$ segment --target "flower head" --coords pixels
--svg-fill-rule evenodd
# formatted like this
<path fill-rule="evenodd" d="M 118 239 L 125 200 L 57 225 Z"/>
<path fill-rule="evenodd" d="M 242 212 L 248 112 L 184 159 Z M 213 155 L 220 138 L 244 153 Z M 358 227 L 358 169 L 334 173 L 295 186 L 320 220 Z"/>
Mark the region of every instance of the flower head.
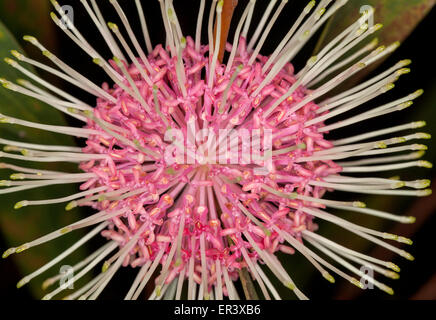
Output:
<path fill-rule="evenodd" d="M 26 250 L 75 230 L 94 226 L 88 234 L 53 260 L 20 281 L 20 287 L 59 262 L 97 234 L 107 239 L 107 243 L 74 268 L 74 282 L 100 263 L 104 269 L 93 280 L 66 298 L 96 299 L 120 268 L 130 266 L 139 272 L 125 298 L 136 299 L 150 282 L 156 288 L 150 298 L 182 298 L 182 287 L 187 286 L 187 299 L 240 298 L 234 284 L 242 270 L 248 270 L 264 298 L 281 298 L 264 271 L 264 266 L 300 299 L 306 298 L 276 256 L 278 251 L 288 254 L 301 253 L 329 282 L 334 282 L 333 273 L 362 288 L 361 278 L 392 295 L 392 289 L 362 272 L 356 265 L 372 268 L 387 277 L 398 278 L 399 267 L 390 262 L 376 259 L 340 245 L 318 234 L 316 219 L 326 220 L 413 261 L 409 253 L 390 244 L 387 239 L 411 245 L 410 239 L 354 224 L 329 212 L 332 208 L 376 216 L 404 223 L 412 223 L 414 219 L 368 208 L 360 201 L 347 202 L 323 199 L 324 193 L 335 190 L 366 194 L 424 196 L 429 194 L 427 180 L 406 181 L 376 177 L 375 173 L 414 166 L 429 167 L 430 163 L 420 160 L 425 146 L 405 142 L 429 137 L 425 132 L 396 136 L 398 132 L 424 127 L 424 122 L 414 122 L 333 141 L 328 138 L 328 133 L 369 119 L 405 109 L 421 94 L 419 90 L 399 99 L 343 120 L 331 121 L 392 89 L 400 76 L 409 72 L 410 60 L 402 60 L 385 72 L 337 95 L 327 95 L 352 76 L 396 49 L 399 44 L 377 47 L 377 41 L 372 41 L 348 59 L 341 58 L 382 26 L 367 25 L 374 12 L 370 10 L 341 33 L 296 73 L 291 62 L 299 51 L 328 18 L 348 1 L 310 1 L 271 56 L 261 56 L 263 44 L 287 1 L 271 1 L 251 38 L 247 38 L 256 1 L 249 1 L 238 21 L 232 43 L 222 43 L 224 0 L 212 1 L 207 27 L 209 42 L 205 45 L 200 42 L 206 0 L 201 0 L 195 38 L 184 36 L 171 0 L 159 0 L 166 33 L 165 43 L 152 46 L 140 1 L 136 1 L 146 47 L 141 46 L 118 0 L 110 1 L 122 22 L 125 33 L 113 22 L 106 23 L 95 1 L 81 0 L 83 5 L 113 54 L 113 59 L 105 59 L 83 36 L 56 1 L 52 1 L 57 13 L 51 17 L 65 32 L 107 75 L 113 84 L 96 85 L 50 52 L 34 37 L 26 36 L 57 68 L 50 67 L 15 51 L 5 61 L 41 85 L 42 89 L 24 80 L 16 84 L 5 79 L 1 80 L 5 88 L 36 98 L 83 122 L 82 128 L 45 125 L 1 115 L 0 121 L 83 138 L 82 147 L 49 146 L 0 139 L 6 146 L 0 157 L 39 162 L 76 162 L 83 173 L 44 171 L 3 163 L 0 167 L 16 170 L 9 181 L 2 181 L 2 194 L 46 186 L 71 183 L 80 184 L 80 192 L 64 198 L 34 201 L 24 200 L 15 205 L 16 209 L 27 206 L 65 202 L 67 211 L 79 206 L 91 206 L 97 213 L 33 241 L 7 250 L 3 257 Z M 51 73 L 95 96 L 95 106 L 91 106 L 26 70 L 21 63 L 28 63 Z M 61 286 L 44 297 L 50 300 L 66 288 Z M 46 287 L 60 279 L 56 276 L 45 281 Z M 223 61 L 223 49 L 228 53 Z M 368 173 L 365 177 L 353 173 Z"/>

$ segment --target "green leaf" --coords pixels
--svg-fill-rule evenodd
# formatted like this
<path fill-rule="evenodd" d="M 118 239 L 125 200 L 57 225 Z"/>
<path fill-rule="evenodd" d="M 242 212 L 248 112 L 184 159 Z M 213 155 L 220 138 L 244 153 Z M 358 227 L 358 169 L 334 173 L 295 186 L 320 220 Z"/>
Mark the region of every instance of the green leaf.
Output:
<path fill-rule="evenodd" d="M 14 204 L 21 200 L 36 200 L 56 198 L 76 193 L 78 189 L 78 185 L 63 185 L 59 187 L 40 188 L 24 192 L 0 195 L 0 228 L 3 237 L 10 246 L 16 246 L 37 238 L 79 219 L 78 212 L 66 213 L 64 209 L 65 204 L 44 206 L 35 206 L 24 208 L 19 211 L 15 212 L 13 208 Z M 49 124 L 66 125 L 66 121 L 62 114 L 55 109 L 38 101 L 0 87 L 0 113 L 6 115 L 31 121 Z M 57 256 L 81 236 L 79 232 L 29 250 L 21 254 L 12 256 L 22 273 L 26 274 L 33 271 Z M 63 145 L 74 145 L 74 140 L 68 136 L 12 125 L 0 124 L 0 137 L 7 139 L 35 143 Z M 9 50 L 13 49 L 23 52 L 6 27 L 0 21 L 0 58 L 10 56 Z M 21 73 L 0 60 L 0 78 L 5 78 L 12 82 L 19 78 L 24 78 Z M 31 289 L 35 297 L 42 297 L 40 286 L 44 279 L 58 273 L 60 269 L 56 269 L 44 274 L 30 283 Z M 57 163 L 51 163 L 44 166 L 38 165 L 36 167 L 50 170 L 72 172 L 77 171 L 77 167 L 69 164 Z M 85 254 L 80 250 L 70 258 L 66 260 L 61 264 L 71 264 Z M 5 159 L 5 162 L 13 163 L 25 167 L 35 167 L 33 163 Z M 0 170 L 0 179 L 8 179 L 12 172 L 8 170 Z"/>
<path fill-rule="evenodd" d="M 56 26 L 49 18 L 50 6 L 50 1 L 44 1 L 13 0 L 15 1 L 0 1 L 0 19 L 4 24 L 8 26 L 9 30 L 12 30 L 17 38 L 21 35 L 27 34 L 31 31 L 32 35 L 36 37 L 50 49 L 55 44 L 56 38 L 54 34 Z M 32 45 L 24 41 L 19 41 L 27 52 Z"/>

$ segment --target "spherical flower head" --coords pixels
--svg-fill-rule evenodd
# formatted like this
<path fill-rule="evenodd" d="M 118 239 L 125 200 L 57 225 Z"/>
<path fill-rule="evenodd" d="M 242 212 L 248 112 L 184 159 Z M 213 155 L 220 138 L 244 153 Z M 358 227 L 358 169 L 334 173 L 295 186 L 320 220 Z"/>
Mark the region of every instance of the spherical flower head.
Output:
<path fill-rule="evenodd" d="M 383 135 L 424 126 L 421 121 L 331 141 L 327 138 L 329 132 L 375 117 L 404 109 L 423 92 L 417 91 L 405 97 L 358 115 L 326 125 L 327 120 L 333 119 L 390 90 L 398 77 L 411 71 L 405 68 L 411 61 L 403 60 L 382 74 L 340 94 L 321 99 L 328 93 L 353 75 L 398 47 L 397 43 L 377 49 L 374 41 L 359 51 L 342 71 L 335 73 L 338 59 L 381 26 L 370 26 L 365 22 L 375 13 L 371 9 L 296 72 L 291 61 L 320 25 L 319 21 L 338 11 L 345 1 L 337 1 L 327 10 L 311 1 L 271 56 L 260 55 L 264 41 L 287 1 L 282 1 L 274 11 L 274 1 L 267 8 L 251 39 L 247 39 L 255 1 L 248 3 L 237 25 L 232 44 L 221 40 L 224 1 L 213 1 L 208 24 L 209 44 L 199 43 L 205 4 L 201 0 L 196 38 L 184 37 L 171 1 L 160 1 L 167 39 L 165 44 L 151 45 L 141 4 L 137 3 L 148 54 L 139 43 L 120 5 L 116 0 L 111 2 L 121 19 L 133 48 L 129 45 L 119 27 L 111 22 L 106 26 L 98 17 L 98 6 L 82 2 L 113 53 L 112 59 L 106 60 L 88 43 L 70 22 L 67 34 L 80 45 L 107 74 L 113 83 L 97 86 L 49 52 L 33 37 L 26 38 L 59 67 L 63 78 L 97 97 L 96 106 L 90 106 L 61 90 L 55 92 L 63 98 L 55 98 L 25 82 L 18 85 L 2 79 L 4 87 L 59 106 L 59 110 L 85 123 L 82 128 L 58 127 L 37 124 L 5 116 L 1 116 L 1 122 L 34 127 L 84 138 L 84 146 L 79 148 L 34 145 L 0 139 L 7 146 L 2 156 L 25 160 L 68 161 L 78 163 L 82 173 L 74 174 L 34 170 L 6 164 L 1 167 L 17 170 L 10 180 L 1 182 L 5 193 L 53 184 L 80 183 L 80 192 L 67 198 L 46 200 L 46 204 L 67 202 L 67 211 L 83 205 L 93 207 L 97 213 L 34 241 L 6 251 L 4 257 L 23 251 L 77 229 L 96 225 L 92 231 L 53 261 L 21 280 L 18 286 L 22 286 L 99 233 L 109 241 L 78 266 L 74 281 L 103 261 L 103 271 L 87 285 L 66 298 L 96 299 L 122 265 L 138 269 L 138 275 L 124 298 L 136 300 L 148 283 L 156 288 L 150 298 L 181 298 L 183 286 L 187 283 L 187 299 L 240 298 L 234 285 L 243 271 L 248 271 L 266 299 L 279 298 L 277 291 L 262 269 L 264 264 L 284 286 L 292 290 L 299 299 L 306 299 L 275 255 L 279 252 L 291 255 L 297 251 L 304 255 L 327 281 L 336 282 L 330 271 L 363 288 L 362 278 L 391 295 L 392 289 L 364 274 L 344 259 L 375 270 L 390 278 L 398 278 L 397 265 L 358 253 L 318 234 L 315 219 L 326 220 L 412 260 L 410 254 L 380 239 L 412 244 L 407 238 L 367 228 L 347 221 L 328 212 L 332 208 L 372 215 L 409 224 L 413 219 L 367 208 L 361 201 L 344 202 L 324 199 L 324 193 L 335 190 L 369 194 L 423 196 L 429 194 L 427 180 L 408 181 L 352 176 L 357 172 L 377 172 L 430 164 L 418 159 L 426 147 L 422 145 L 393 146 L 410 140 L 429 138 L 422 133 L 380 140 Z M 356 275 L 344 273 L 327 261 L 324 254 Z M 23 200 L 15 205 L 16 209 L 45 202 Z M 55 9 L 63 19 L 69 20 L 62 8 L 54 1 Z M 12 52 L 17 59 L 29 63 L 35 63 L 18 52 Z M 27 72 L 14 60 L 8 58 L 7 63 L 23 72 Z M 44 297 L 48 300 L 64 290 L 62 286 Z M 379 156 L 408 150 L 415 151 L 408 155 Z M 47 279 L 45 287 L 55 283 L 58 277 Z M 332 79 L 319 86 L 320 81 L 332 75 Z M 52 18 L 58 25 L 62 21 L 53 13 Z M 45 83 L 35 75 L 34 81 Z"/>
<path fill-rule="evenodd" d="M 136 250 L 131 250 L 126 259 L 132 266 L 140 266 L 162 253 L 162 269 L 167 272 L 158 283 L 169 284 L 192 264 L 197 273 L 195 278 L 199 286 L 207 279 L 205 294 L 217 285 L 216 262 L 230 271 L 231 278 L 238 278 L 238 270 L 248 267 L 247 256 L 256 265 L 261 258 L 255 247 L 273 254 L 279 251 L 294 252 L 284 242 L 275 227 L 300 239 L 302 230 L 314 230 L 312 216 L 301 210 L 302 200 L 296 199 L 297 195 L 320 198 L 325 191 L 324 187 L 310 186 L 309 182 L 341 171 L 341 167 L 330 161 L 305 161 L 317 151 L 328 150 L 333 146 L 318 130 L 322 122 L 307 126 L 307 122 L 318 117 L 317 112 L 320 108 L 313 102 L 294 112 L 291 108 L 307 96 L 305 87 L 299 86 L 278 105 L 277 100 L 297 82 L 292 64 L 287 63 L 267 85 L 261 85 L 267 76 L 261 72 L 268 58 L 259 55 L 251 65 L 243 36 L 239 40 L 240 46 L 231 65 L 224 65 L 215 60 L 207 45 L 196 51 L 194 40 L 181 38 L 179 53 L 173 57 L 161 45 L 157 46 L 147 58 L 152 71 L 149 75 L 152 87 L 143 79 L 138 69 L 148 70 L 144 63 L 126 65 L 117 58 L 111 61 L 116 73 L 124 75 L 120 86 L 106 87 L 107 92 L 118 100 L 114 103 L 102 98 L 89 116 L 87 128 L 100 133 L 88 137 L 83 153 L 107 155 L 107 159 L 86 161 L 81 164 L 81 170 L 96 175 L 82 185 L 81 190 L 110 186 L 104 191 L 100 202 L 90 204 L 96 209 L 110 212 L 123 211 L 123 218 L 113 218 L 114 230 L 104 232 L 104 236 L 124 246 L 143 225 Z M 132 191 L 129 196 L 105 197 L 105 192 Z M 322 204 L 308 202 L 308 208 L 323 208 Z M 138 98 L 128 92 L 133 89 L 141 94 Z M 203 71 L 206 79 L 211 79 L 210 83 L 200 77 Z M 124 138 L 113 137 L 112 130 Z M 141 245 L 148 252 L 145 256 L 140 249 Z M 270 109 L 269 115 L 265 116 L 262 111 Z"/>

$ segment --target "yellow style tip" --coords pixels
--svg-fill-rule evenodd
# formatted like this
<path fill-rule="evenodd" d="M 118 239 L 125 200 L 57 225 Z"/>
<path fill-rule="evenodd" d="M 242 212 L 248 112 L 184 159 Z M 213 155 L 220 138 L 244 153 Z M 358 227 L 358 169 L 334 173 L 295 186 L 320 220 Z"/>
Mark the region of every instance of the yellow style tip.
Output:
<path fill-rule="evenodd" d="M 16 251 L 16 249 L 14 248 L 9 248 L 9 249 L 5 251 L 2 255 L 3 260 L 4 259 L 11 255 L 12 253 L 13 255 Z"/>
<path fill-rule="evenodd" d="M 396 272 L 400 272 L 400 268 L 395 264 L 391 262 L 388 262 L 387 265 L 388 268 Z"/>
<path fill-rule="evenodd" d="M 335 279 L 332 275 L 327 272 L 325 272 L 324 274 L 323 272 L 323 277 L 331 283 L 335 283 Z"/>
<path fill-rule="evenodd" d="M 77 203 L 76 201 L 72 201 L 66 205 L 65 210 L 68 211 L 69 211 L 75 208 L 76 206 L 77 208 Z"/>
<path fill-rule="evenodd" d="M 28 283 L 29 282 L 27 278 L 24 278 L 20 280 L 16 285 L 17 289 L 21 288 L 22 287 Z"/>
<path fill-rule="evenodd" d="M 102 273 L 108 272 L 106 271 L 109 269 L 110 265 L 110 263 L 106 261 L 106 263 L 105 261 L 102 267 Z"/>
<path fill-rule="evenodd" d="M 160 297 L 161 293 L 161 289 L 162 289 L 160 285 L 158 285 L 155 290 L 156 296 L 159 297 Z"/>
<path fill-rule="evenodd" d="M 19 202 L 18 202 L 14 205 L 14 209 L 17 210 L 22 208 L 28 205 L 28 201 L 24 200 Z"/>
<path fill-rule="evenodd" d="M 295 285 L 293 283 L 289 282 L 284 285 L 289 289 L 293 291 L 295 289 Z"/>

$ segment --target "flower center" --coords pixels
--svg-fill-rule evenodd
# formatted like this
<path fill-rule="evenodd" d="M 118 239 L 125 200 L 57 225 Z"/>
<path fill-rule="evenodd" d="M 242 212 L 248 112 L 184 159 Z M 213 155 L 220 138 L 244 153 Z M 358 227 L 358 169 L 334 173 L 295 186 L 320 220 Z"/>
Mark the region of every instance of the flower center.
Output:
<path fill-rule="evenodd" d="M 298 238 L 303 230 L 316 230 L 312 216 L 300 207 L 324 208 L 319 200 L 327 189 L 312 184 L 326 176 L 340 172 L 341 168 L 328 158 L 324 159 L 319 154 L 333 148 L 318 129 L 324 127 L 321 109 L 313 101 L 296 108 L 309 93 L 299 82 L 292 65 L 288 63 L 270 80 L 262 70 L 269 58 L 258 55 L 253 64 L 246 49 L 245 39 L 240 37 L 238 51 L 232 53 L 231 44 L 227 46 L 232 57 L 232 65 L 213 64 L 206 45 L 197 50 L 192 39 L 183 40 L 176 57 L 171 58 L 161 45 L 157 46 L 148 57 L 148 66 L 139 60 L 137 64 L 126 65 L 120 61 L 111 61 L 112 66 L 118 73 L 115 87 L 103 86 L 106 92 L 117 99 L 116 103 L 100 98 L 86 127 L 101 133 L 89 136 L 84 153 L 107 155 L 104 159 L 80 163 L 81 170 L 97 175 L 82 185 L 82 190 L 104 186 L 110 187 L 101 192 L 96 203 L 94 195 L 87 204 L 110 214 L 114 211 L 113 227 L 103 232 L 104 236 L 124 246 L 141 227 L 142 233 L 126 259 L 124 265 L 141 266 L 163 254 L 163 272 L 158 282 L 167 283 L 189 268 L 194 268 L 193 280 L 201 284 L 205 271 L 212 282 L 217 281 L 215 261 L 220 260 L 227 268 L 231 277 L 237 277 L 237 270 L 248 266 L 246 256 L 256 260 L 261 258 L 255 248 L 271 253 L 281 251 L 289 254 L 295 251 L 284 244 L 284 232 Z M 288 92 L 286 99 L 280 99 Z"/>

